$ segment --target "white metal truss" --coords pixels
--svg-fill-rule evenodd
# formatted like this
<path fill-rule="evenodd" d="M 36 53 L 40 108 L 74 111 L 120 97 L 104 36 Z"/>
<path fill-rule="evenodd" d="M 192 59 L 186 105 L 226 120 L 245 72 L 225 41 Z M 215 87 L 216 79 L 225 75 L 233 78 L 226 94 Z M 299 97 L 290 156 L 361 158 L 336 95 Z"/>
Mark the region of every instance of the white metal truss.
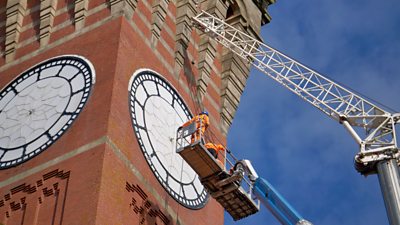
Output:
<path fill-rule="evenodd" d="M 261 71 L 279 83 L 332 118 L 343 124 L 349 131 L 360 146 L 360 152 L 356 157 L 361 163 L 366 164 L 388 158 L 398 157 L 398 153 L 394 125 L 399 121 L 399 114 L 393 115 L 358 95 L 287 56 L 280 52 L 226 23 L 222 20 L 204 11 L 193 18 L 193 22 L 194 26 L 201 30 L 220 43 L 253 65 Z"/>

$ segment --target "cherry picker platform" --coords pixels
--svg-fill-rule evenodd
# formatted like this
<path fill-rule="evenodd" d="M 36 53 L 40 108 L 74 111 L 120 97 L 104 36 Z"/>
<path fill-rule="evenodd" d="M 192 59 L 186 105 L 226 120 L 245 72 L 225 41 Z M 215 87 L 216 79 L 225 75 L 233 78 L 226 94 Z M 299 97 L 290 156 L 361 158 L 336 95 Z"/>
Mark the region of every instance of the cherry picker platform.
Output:
<path fill-rule="evenodd" d="M 235 170 L 235 165 L 237 161 L 230 152 L 226 153 L 223 158 L 224 163 L 224 167 L 228 166 L 229 170 L 220 165 L 215 158 L 205 147 L 201 137 L 199 140 L 193 141 L 192 135 L 196 132 L 195 122 L 186 127 L 179 128 L 177 134 L 177 148 L 176 152 L 185 160 L 198 175 L 200 180 L 211 196 L 217 200 L 233 218 L 236 221 L 258 212 L 260 208 L 260 201 L 253 196 L 251 183 L 247 178 L 243 170 Z"/>
<path fill-rule="evenodd" d="M 276 218 L 284 225 L 311 225 L 313 224 L 303 218 L 275 189 L 268 181 L 258 176 L 250 161 L 245 159 L 237 160 L 229 150 L 226 150 L 222 156 L 218 154 L 212 155 L 210 151 L 207 149 L 200 132 L 201 122 L 200 126 L 196 126 L 196 121 L 187 126 L 178 128 L 176 140 L 176 151 L 191 167 L 198 175 L 201 182 L 212 197 L 217 200 L 220 204 L 232 217 L 236 221 L 256 213 L 260 210 L 260 203 L 267 207 Z"/>

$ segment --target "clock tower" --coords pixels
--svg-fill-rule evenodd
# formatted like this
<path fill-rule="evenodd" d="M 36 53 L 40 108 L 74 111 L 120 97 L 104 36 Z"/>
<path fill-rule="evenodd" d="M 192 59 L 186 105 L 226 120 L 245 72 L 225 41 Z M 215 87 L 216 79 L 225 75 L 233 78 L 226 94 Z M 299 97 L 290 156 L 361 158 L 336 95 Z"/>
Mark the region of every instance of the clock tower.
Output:
<path fill-rule="evenodd" d="M 202 10 L 210 12 L 258 39 L 261 26 L 271 21 L 266 9 L 275 0 L 215 0 L 10 0 L 0 1 L 0 224 L 65 224 L 223 224 L 223 208 L 209 196 L 195 173 L 175 151 L 176 129 L 200 111 L 207 110 L 210 116 L 210 127 L 206 134 L 207 140 L 224 144 L 249 73 L 249 65 L 205 35 L 192 28 L 190 19 Z"/>

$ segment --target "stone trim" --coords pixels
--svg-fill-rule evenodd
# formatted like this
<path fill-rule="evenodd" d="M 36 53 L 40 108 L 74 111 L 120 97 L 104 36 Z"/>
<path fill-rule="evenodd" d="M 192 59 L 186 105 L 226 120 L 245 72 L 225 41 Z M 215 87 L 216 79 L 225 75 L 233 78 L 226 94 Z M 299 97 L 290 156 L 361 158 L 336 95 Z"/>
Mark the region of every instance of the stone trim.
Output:
<path fill-rule="evenodd" d="M 87 16 L 88 12 L 89 0 L 75 0 L 74 5 L 75 3 L 74 10 L 75 29 L 78 30 L 79 30 L 83 28 L 85 23 L 85 19 Z"/>
<path fill-rule="evenodd" d="M 90 26 L 84 28 L 80 31 L 79 32 L 75 32 L 63 38 L 49 44 L 45 46 L 19 58 L 15 60 L 13 60 L 6 64 L 1 66 L 0 68 L 0 72 L 4 71 L 11 67 L 21 63 L 37 55 L 50 49 L 60 45 L 87 32 L 97 28 L 104 24 L 105 23 L 112 20 L 114 18 L 110 17 L 107 17 L 95 23 Z M 28 45 L 34 41 L 34 38 L 33 38 L 26 40 L 29 41 L 24 44 L 24 45 Z M 66 23 L 68 24 L 72 23 L 67 21 Z M 65 24 L 61 27 L 65 27 L 66 25 Z"/>
<path fill-rule="evenodd" d="M 176 42 L 175 49 L 175 69 L 178 75 L 180 70 L 180 69 L 184 67 L 185 52 L 190 42 L 192 30 L 191 22 L 191 18 L 197 14 L 197 9 L 195 3 L 191 0 L 177 0 L 176 31 L 175 38 Z"/>
<path fill-rule="evenodd" d="M 128 20 L 128 23 L 135 31 L 144 41 L 144 42 L 148 47 L 152 48 L 152 45 L 150 41 L 140 29 L 132 20 Z M 153 48 L 153 52 L 161 62 L 164 67 L 165 67 L 170 74 L 173 74 L 173 69 L 171 65 L 168 62 L 161 54 L 157 49 L 158 48 Z M 148 25 L 149 24 L 147 20 L 144 20 L 145 18 L 138 10 L 137 14 L 142 20 L 144 24 Z M 165 45 L 163 44 L 166 48 L 166 50 L 168 46 L 166 43 Z M 161 38 L 160 41 L 161 43 Z"/>
<path fill-rule="evenodd" d="M 119 160 L 121 160 L 125 166 L 129 169 L 144 186 L 155 198 L 160 206 L 163 206 L 170 216 L 172 217 L 173 221 L 177 221 L 177 225 L 178 224 L 184 225 L 189 223 L 184 223 L 179 217 L 177 212 L 176 212 L 169 206 L 165 200 L 152 186 L 152 185 L 139 171 L 126 156 L 118 147 L 109 137 L 106 137 L 106 142 L 107 144 L 112 150 Z"/>
<path fill-rule="evenodd" d="M 6 8 L 0 9 L 6 12 L 7 17 L 5 23 L 6 28 L 5 43 L 5 64 L 0 67 L 0 71 L 4 71 L 11 66 L 26 60 L 31 57 L 74 38 L 122 15 L 126 17 L 129 24 L 148 46 L 153 49 L 156 56 L 169 73 L 179 80 L 179 75 L 186 61 L 192 61 L 196 58 L 198 71 L 195 83 L 195 97 L 200 104 L 207 95 L 207 89 L 210 84 L 212 73 L 221 76 L 221 88 L 215 92 L 220 93 L 220 105 L 219 109 L 221 121 L 221 130 L 226 135 L 235 115 L 249 72 L 249 65 L 238 57 L 231 54 L 225 49 L 221 52 L 217 51 L 218 44 L 206 36 L 199 33 L 199 41 L 195 42 L 190 19 L 198 12 L 196 1 L 190 0 L 154 0 L 152 5 L 146 0 L 140 2 L 139 6 L 152 12 L 151 19 L 137 9 L 138 0 L 110 0 L 92 9 L 88 9 L 88 0 L 77 0 L 62 9 L 57 9 L 57 0 L 41 0 L 40 5 L 36 5 L 31 9 L 27 9 L 27 0 L 8 0 Z M 229 15 L 228 22 L 245 32 L 259 39 L 259 30 L 261 26 L 263 17 L 258 5 L 254 1 L 218 0 L 214 1 L 200 0 L 201 7 L 221 18 L 225 18 L 232 4 L 236 4 L 234 13 Z M 20 42 L 19 36 L 23 32 L 32 28 L 35 24 L 40 27 L 39 38 L 41 47 L 15 60 L 15 50 L 31 44 L 38 40 L 36 35 Z M 51 33 L 62 30 L 71 24 L 75 24 L 75 32 L 49 43 Z M 111 14 L 105 16 L 95 23 L 85 27 L 85 20 L 96 13 L 109 7 Z M 74 18 L 60 23 L 54 26 L 54 17 L 66 12 L 73 5 L 74 9 Z M 40 21 L 35 21 L 22 27 L 23 18 L 32 12 L 40 10 Z M 147 32 L 148 30 L 142 30 L 132 18 L 134 11 L 141 21 L 151 32 L 151 37 Z M 161 37 L 162 31 L 167 35 L 168 40 L 175 39 L 175 47 Z M 222 71 L 215 67 L 214 60 L 221 60 L 222 66 Z M 176 27 L 167 27 L 165 21 L 168 19 L 175 23 Z M 198 54 L 192 55 L 186 50 L 191 45 Z M 173 62 L 163 58 L 164 51 L 173 58 Z M 166 8 L 170 7 L 176 7 L 176 17 Z M 162 45 L 161 50 L 155 47 L 158 43 Z M 170 5 L 176 2 L 174 6 Z"/>
<path fill-rule="evenodd" d="M 227 134 L 232 123 L 236 112 L 239 105 L 240 99 L 245 87 L 247 79 L 249 75 L 251 65 L 228 49 L 223 48 L 222 58 L 221 60 L 222 64 L 221 83 L 222 81 L 221 90 L 221 126 L 223 134 Z M 225 21 L 240 30 L 257 39 L 261 39 L 259 35 L 262 23 L 262 13 L 254 1 L 231 1 L 231 10 L 234 9 L 233 14 Z"/>
<path fill-rule="evenodd" d="M 109 0 L 109 2 L 112 16 L 113 15 L 121 15 L 125 16 L 126 19 L 131 20 L 134 13 L 137 7 L 138 1 L 139 0 Z"/>
<path fill-rule="evenodd" d="M 0 182 L 0 188 L 2 188 L 6 186 L 26 178 L 30 176 L 46 169 L 52 166 L 56 165 L 73 157 L 80 154 L 90 150 L 105 143 L 107 138 L 104 136 L 78 148 L 65 154 L 55 158 L 35 167 L 33 167 L 27 170 L 13 176 L 5 180 Z"/>
<path fill-rule="evenodd" d="M 27 6 L 27 0 L 8 0 L 6 7 L 6 22 L 5 45 L 5 55 L 6 63 L 11 61 L 14 59 L 15 53 L 22 27 L 23 19 L 26 14 Z"/>
<path fill-rule="evenodd" d="M 199 55 L 198 63 L 199 77 L 197 81 L 197 88 L 198 97 L 201 101 L 206 94 L 208 85 L 209 84 L 212 68 L 216 54 L 217 43 L 213 40 L 206 34 L 201 34 L 200 37 L 198 53 Z M 226 17 L 228 7 L 225 3 L 225 1 L 219 0 L 215 1 L 211 1 L 203 0 L 201 4 L 206 11 L 212 13 L 217 17 L 222 19 Z"/>
<path fill-rule="evenodd" d="M 152 37 L 152 43 L 154 43 L 155 44 L 160 37 L 160 34 L 166 19 L 168 6 L 170 2 L 170 0 L 154 0 L 153 6 L 152 9 L 152 23 L 151 27 Z"/>
<path fill-rule="evenodd" d="M 178 213 L 173 210 L 170 206 L 168 206 L 163 197 L 157 192 L 143 175 L 139 171 L 126 156 L 111 139 L 107 136 L 103 136 L 91 142 L 65 154 L 57 157 L 38 166 L 29 169 L 25 171 L 15 175 L 5 180 L 0 182 L 0 188 L 10 185 L 14 183 L 22 180 L 30 176 L 40 172 L 69 159 L 78 155 L 85 152 L 90 151 L 99 146 L 104 145 L 109 146 L 111 150 L 117 157 L 130 171 L 146 188 L 155 198 L 160 206 L 163 206 L 173 219 L 175 221 L 179 221 L 179 224 L 183 225 L 188 224 L 183 222 L 178 216 Z"/>
<path fill-rule="evenodd" d="M 40 23 L 39 27 L 40 27 L 39 37 L 40 45 L 43 46 L 48 44 L 50 39 L 50 34 L 51 34 L 54 22 L 54 18 L 56 14 L 57 4 L 58 0 L 41 0 L 40 3 Z"/>

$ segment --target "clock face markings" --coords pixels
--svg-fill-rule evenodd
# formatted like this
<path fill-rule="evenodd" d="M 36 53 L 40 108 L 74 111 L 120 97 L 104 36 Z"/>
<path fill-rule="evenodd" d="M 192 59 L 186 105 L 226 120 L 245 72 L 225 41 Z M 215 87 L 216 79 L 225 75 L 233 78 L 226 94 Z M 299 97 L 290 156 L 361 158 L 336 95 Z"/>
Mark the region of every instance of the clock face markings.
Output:
<path fill-rule="evenodd" d="M 160 161 L 164 162 L 168 162 L 169 167 L 165 169 L 174 177 L 179 177 L 179 171 L 171 165 L 175 165 L 175 161 L 177 161 L 176 153 L 174 153 L 175 146 L 174 143 L 175 137 L 164 135 L 165 134 L 173 134 L 176 126 L 173 124 L 169 123 L 170 118 L 173 118 L 171 110 L 173 110 L 168 104 L 168 103 L 162 100 L 158 97 L 150 97 L 146 105 L 146 110 L 145 114 L 146 122 L 146 126 L 149 130 L 148 134 L 150 140 L 154 140 L 153 143 L 155 151 Z"/>
<path fill-rule="evenodd" d="M 140 126 L 138 124 L 137 128 L 138 128 L 146 132 L 147 132 L 147 131 L 146 127 Z"/>
<path fill-rule="evenodd" d="M 17 148 L 19 149 L 16 149 L 12 152 L 6 152 L 4 156 L 3 156 L 1 160 L 4 161 L 9 161 L 17 159 L 23 155 L 23 150 L 25 149 L 21 148 Z"/>
<path fill-rule="evenodd" d="M 64 112 L 71 114 L 75 114 L 76 110 L 80 107 L 81 101 L 82 98 L 83 100 L 83 91 L 75 93 L 72 93 L 72 98 L 71 96 L 69 104 Z"/>
<path fill-rule="evenodd" d="M 196 209 L 202 208 L 208 200 L 208 196 L 204 188 L 200 182 L 196 174 L 190 167 L 175 151 L 176 145 L 175 141 L 177 128 L 192 116 L 184 103 L 173 87 L 169 84 L 159 75 L 152 71 L 144 70 L 131 79 L 130 86 L 130 107 L 132 122 L 139 144 L 150 167 L 158 180 L 171 196 L 183 205 L 189 208 Z"/>
<path fill-rule="evenodd" d="M 6 152 L 7 151 L 0 150 L 0 160 L 3 158 Z"/>
<path fill-rule="evenodd" d="M 0 169 L 7 168 L 16 165 L 33 157 L 45 149 L 61 136 L 70 125 L 82 109 L 87 100 L 91 90 L 91 86 L 94 82 L 94 72 L 90 63 L 86 60 L 77 56 L 62 56 L 45 61 L 23 73 L 2 90 L 0 94 L 0 151 L 4 151 L 3 155 L 0 159 Z"/>
<path fill-rule="evenodd" d="M 166 84 L 164 83 L 163 83 L 164 84 L 163 86 L 157 85 L 159 86 L 158 91 L 159 89 L 159 95 L 163 97 L 166 102 L 170 104 L 168 105 L 172 105 L 172 101 L 173 97 L 170 93 L 166 88 L 164 85 Z"/>
<path fill-rule="evenodd" d="M 41 67 L 40 75 L 39 78 L 42 79 L 49 77 L 54 77 L 58 75 L 60 70 L 62 69 L 62 65 L 57 65 L 59 66 L 54 66 L 46 68 L 46 66 Z"/>
<path fill-rule="evenodd" d="M 2 111 L 3 113 L 4 109 L 3 111 L 4 106 L 8 104 L 8 102 L 9 102 L 18 94 L 14 92 L 10 92 L 9 89 L 7 93 L 4 93 L 3 91 L 0 101 L 1 112 Z"/>
<path fill-rule="evenodd" d="M 10 138 L 8 143 L 2 146 L 9 148 L 14 148 L 30 142 L 43 134 L 43 131 L 48 130 L 52 124 L 54 124 L 70 99 L 66 97 L 62 98 L 53 90 L 62 88 L 67 89 L 68 85 L 66 81 L 51 82 L 53 78 L 45 78 L 47 79 L 37 81 L 17 94 L 14 98 L 13 104 L 8 104 L 4 107 L 3 112 L 7 118 L 4 119 L 4 124 L 9 124 L 12 126 L 7 129 L 7 125 L 4 126 L 6 129 L 3 135 Z M 24 131 L 31 130 L 30 135 L 24 135 Z M 66 86 L 56 82 L 65 82 Z M 61 110 L 57 110 L 57 108 L 61 108 Z M 41 125 L 45 122 L 45 126 Z"/>
<path fill-rule="evenodd" d="M 64 65 L 64 66 L 58 74 L 58 76 L 66 78 L 69 81 L 73 80 L 79 73 L 80 75 L 80 70 L 77 68 L 73 66 L 69 65 Z"/>
<path fill-rule="evenodd" d="M 143 86 L 138 86 L 137 91 L 136 99 L 135 100 L 142 106 L 146 105 L 145 104 L 145 102 L 148 96 L 147 95 L 147 94 L 144 89 Z"/>
<path fill-rule="evenodd" d="M 45 143 L 49 141 L 51 137 L 48 135 L 44 135 L 40 137 L 36 140 L 36 141 L 26 147 L 26 153 L 24 154 L 28 155 L 32 154 L 32 155 Z"/>
<path fill-rule="evenodd" d="M 36 82 L 39 78 L 38 74 L 36 72 L 35 74 L 30 76 L 25 79 L 16 87 L 17 91 L 18 92 L 20 92 L 24 89 L 30 85 L 31 85 Z M 19 93 L 17 93 L 15 93 L 17 94 Z"/>
<path fill-rule="evenodd" d="M 83 76 L 77 76 L 70 81 L 72 89 L 72 92 L 75 93 L 82 91 L 85 87 L 85 81 Z"/>
<path fill-rule="evenodd" d="M 150 97 L 150 95 L 155 95 L 159 96 L 159 94 L 158 89 L 155 83 L 153 82 L 148 81 L 144 81 L 143 84 L 144 88 Z"/>

